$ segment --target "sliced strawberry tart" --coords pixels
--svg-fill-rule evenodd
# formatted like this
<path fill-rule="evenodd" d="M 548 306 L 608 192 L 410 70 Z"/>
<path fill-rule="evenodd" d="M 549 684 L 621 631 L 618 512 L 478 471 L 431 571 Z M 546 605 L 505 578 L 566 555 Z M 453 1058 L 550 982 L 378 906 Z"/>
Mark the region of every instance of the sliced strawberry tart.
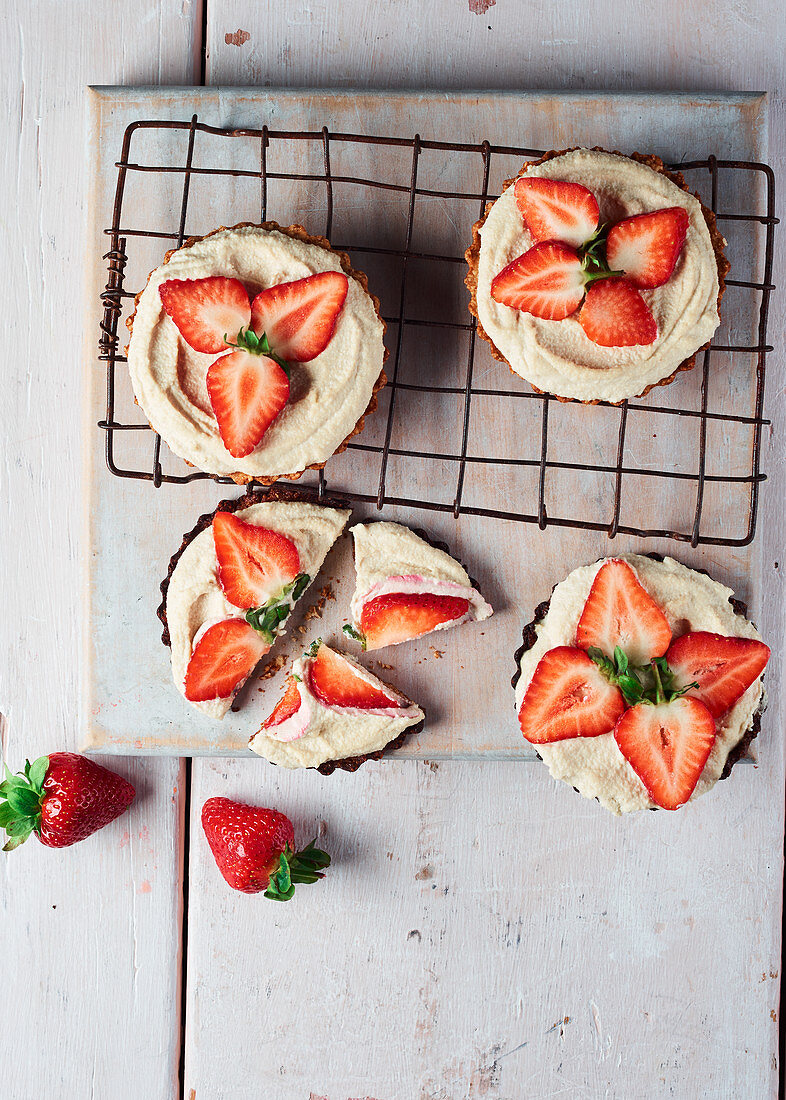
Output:
<path fill-rule="evenodd" d="M 136 398 L 152 425 L 174 452 L 206 473 L 231 476 L 239 483 L 297 477 L 307 468 L 318 468 L 362 429 L 364 416 L 376 407 L 376 394 L 385 382 L 383 333 L 378 300 L 369 293 L 365 275 L 352 269 L 347 255 L 333 250 L 326 239 L 311 236 L 300 226 L 283 227 L 270 223 L 223 228 L 168 253 L 162 265 L 152 272 L 129 321 L 128 364 Z"/>
<path fill-rule="evenodd" d="M 519 723 L 524 738 L 534 746 L 552 774 L 617 814 L 649 807 L 675 809 L 712 788 L 719 778 L 724 778 L 758 731 L 763 699 L 762 675 L 770 652 L 727 587 L 668 558 L 629 555 L 578 568 L 554 588 L 550 600 L 537 609 L 535 621 L 526 628 L 514 682 Z"/>
<path fill-rule="evenodd" d="M 171 647 L 172 674 L 177 688 L 191 704 L 212 718 L 223 718 L 240 688 L 283 632 L 292 609 L 316 577 L 324 559 L 349 518 L 349 510 L 336 503 L 314 501 L 290 491 L 272 491 L 264 497 L 250 493 L 234 501 L 221 501 L 215 512 L 202 516 L 170 563 L 168 575 L 161 587 L 164 598 L 158 614 L 165 626 L 163 641 Z"/>
<path fill-rule="evenodd" d="M 365 650 L 376 650 L 466 622 L 483 620 L 492 615 L 492 609 L 474 585 L 465 570 L 446 550 L 436 546 L 406 527 L 396 523 L 379 521 L 369 524 L 358 524 L 350 529 L 354 539 L 356 586 L 351 605 L 352 625 L 343 628 L 348 635 L 361 643 Z"/>
<path fill-rule="evenodd" d="M 395 689 L 384 683 L 351 658 L 317 640 L 294 666 L 286 681 L 284 694 L 257 734 L 249 742 L 252 750 L 272 762 L 287 768 L 314 767 L 326 775 L 338 768 L 354 772 L 367 758 L 379 758 L 385 749 L 399 745 L 407 734 L 423 724 L 424 712 Z"/>
<path fill-rule="evenodd" d="M 478 318 L 478 333 L 490 343 L 493 354 L 537 389 L 564 399 L 618 403 L 673 380 L 677 372 L 694 366 L 696 352 L 707 344 L 720 323 L 719 306 L 728 265 L 713 213 L 689 192 L 682 175 L 669 171 L 658 157 L 647 155 L 625 156 L 596 149 L 576 149 L 552 153 L 524 166 L 474 227 L 473 242 L 466 255 L 470 269 L 466 281 L 471 293 L 470 311 Z"/>

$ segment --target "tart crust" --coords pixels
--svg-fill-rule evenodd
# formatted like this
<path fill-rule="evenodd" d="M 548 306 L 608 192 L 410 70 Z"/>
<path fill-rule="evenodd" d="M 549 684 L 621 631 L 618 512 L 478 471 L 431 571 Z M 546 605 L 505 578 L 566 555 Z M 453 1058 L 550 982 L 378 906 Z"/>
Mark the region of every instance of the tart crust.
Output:
<path fill-rule="evenodd" d="M 705 206 L 697 193 L 691 192 L 681 173 L 671 171 L 657 155 L 635 153 L 628 155 L 614 151 L 612 155 L 622 156 L 642 164 L 663 175 L 682 190 L 696 198 L 700 204 L 710 237 L 716 261 L 719 287 L 717 301 L 720 317 L 720 305 L 725 289 L 725 278 L 730 268 L 730 264 L 724 253 L 726 242 L 719 230 L 714 212 Z M 483 215 L 473 226 L 473 242 L 464 254 L 469 269 L 464 282 L 470 292 L 469 311 L 477 321 L 477 334 L 488 343 L 493 357 L 508 366 L 513 374 L 527 383 L 537 393 L 545 393 L 513 369 L 482 326 L 478 313 L 477 302 L 478 268 L 481 243 L 480 232 L 494 204 L 490 201 Z M 644 388 L 642 392 L 627 400 L 643 397 L 656 387 L 671 384 L 680 372 L 692 369 L 695 365 L 698 354 L 709 346 L 709 340 L 680 364 L 672 374 Z M 575 146 L 570 148 L 547 152 L 538 159 L 525 164 L 516 176 L 504 181 L 504 190 L 535 166 L 584 147 Z M 551 394 L 557 401 L 590 404 L 623 404 L 623 402 L 607 402 L 602 399 L 583 400 Z M 591 152 L 610 152 L 596 145 Z"/>
<path fill-rule="evenodd" d="M 348 253 L 333 248 L 327 238 L 309 234 L 303 226 L 295 223 L 285 227 L 274 221 L 266 221 L 261 223 L 241 222 L 231 226 L 221 226 L 207 234 L 187 238 L 182 245 L 167 251 L 160 266 L 167 264 L 174 254 L 218 233 L 246 228 L 257 228 L 269 231 L 277 231 L 286 236 L 332 253 L 337 257 L 345 274 L 356 281 L 371 300 L 377 317 L 381 324 L 383 337 L 388 328 L 380 313 L 380 299 L 370 291 L 366 274 L 353 268 Z M 375 383 L 367 406 L 350 433 L 329 457 L 342 453 L 347 447 L 351 439 L 364 429 L 365 419 L 377 409 L 379 391 L 384 387 L 388 380 L 383 366 Z M 323 469 L 328 459 L 320 463 L 314 463 L 297 472 L 272 475 L 254 476 L 238 472 L 229 475 L 236 484 L 245 485 L 254 482 L 265 485 L 271 485 L 280 479 L 293 481 L 298 479 L 309 469 L 316 470 Z M 142 290 L 135 295 L 133 311 L 126 320 L 130 340 L 137 308 L 141 297 L 148 284 L 153 272 L 151 271 Z M 383 365 L 389 356 L 389 349 L 383 345 Z M 207 474 L 213 479 L 220 475 Z M 184 460 L 191 467 L 195 464 Z M 128 355 L 128 344 L 124 352 Z"/>

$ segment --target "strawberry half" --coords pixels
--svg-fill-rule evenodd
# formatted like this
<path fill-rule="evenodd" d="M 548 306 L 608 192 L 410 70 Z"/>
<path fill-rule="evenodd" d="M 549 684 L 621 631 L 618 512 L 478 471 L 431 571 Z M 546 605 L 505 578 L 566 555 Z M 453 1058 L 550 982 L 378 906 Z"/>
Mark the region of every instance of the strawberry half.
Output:
<path fill-rule="evenodd" d="M 593 737 L 611 732 L 625 709 L 625 702 L 618 688 L 610 684 L 593 661 L 580 649 L 563 646 L 547 651 L 538 664 L 520 706 L 518 717 L 523 737 L 532 744 L 542 744 L 578 737 Z"/>
<path fill-rule="evenodd" d="M 610 268 L 624 271 L 628 280 L 640 289 L 650 289 L 663 285 L 671 276 L 685 241 L 689 223 L 687 211 L 681 207 L 673 207 L 652 212 L 636 215 L 618 222 L 609 230 L 606 245 L 607 262 Z"/>
<path fill-rule="evenodd" d="M 676 682 L 687 684 L 697 682 L 699 686 L 689 690 L 687 694 L 701 701 L 716 719 L 730 709 L 763 672 L 770 655 L 770 648 L 756 639 L 728 637 L 709 632 L 697 631 L 683 635 L 672 643 L 665 656 Z"/>
<path fill-rule="evenodd" d="M 423 636 L 443 624 L 463 617 L 469 611 L 469 600 L 459 597 L 443 596 L 426 593 L 389 593 L 372 599 L 363 606 L 359 624 L 364 637 L 366 650 L 374 650 Z"/>
<path fill-rule="evenodd" d="M 287 403 L 290 392 L 289 378 L 280 365 L 267 355 L 238 350 L 215 360 L 208 369 L 206 382 L 210 402 L 217 421 L 220 435 L 226 449 L 234 457 L 244 457 L 252 453 L 272 423 Z"/>
<path fill-rule="evenodd" d="M 560 241 L 578 248 L 592 237 L 599 225 L 599 207 L 594 195 L 585 187 L 577 183 L 526 176 L 516 179 L 514 187 L 516 201 L 527 228 L 535 241 Z"/>
<path fill-rule="evenodd" d="M 341 654 L 320 643 L 309 669 L 309 683 L 313 693 L 325 706 L 368 710 L 401 708 L 401 702 L 385 693 L 382 689 L 364 678 L 353 663 Z"/>
<path fill-rule="evenodd" d="M 218 868 L 224 878 L 232 888 L 245 893 L 265 892 L 265 897 L 285 902 L 293 896 L 295 884 L 312 883 L 324 877 L 324 869 L 330 865 L 330 856 L 316 848 L 314 840 L 299 853 L 294 853 L 294 830 L 291 822 L 284 814 L 271 809 L 253 806 L 225 798 L 215 797 L 207 800 L 202 809 L 201 819 L 204 832 Z"/>
<path fill-rule="evenodd" d="M 623 347 L 653 344 L 658 335 L 657 324 L 648 306 L 633 284 L 628 279 L 615 277 L 594 282 L 589 288 L 577 319 L 588 338 L 602 347 Z"/>
<path fill-rule="evenodd" d="M 348 279 L 345 274 L 331 271 L 320 273 L 298 280 L 274 286 L 262 291 L 255 297 L 251 306 L 251 324 L 256 334 L 266 334 L 270 346 L 277 355 L 288 361 L 303 362 L 312 360 L 326 348 L 332 337 L 348 292 Z"/>
<path fill-rule="evenodd" d="M 643 783 L 653 802 L 665 809 L 675 810 L 689 800 L 705 766 L 716 737 L 715 722 L 707 707 L 697 699 L 685 696 L 657 704 L 640 703 L 626 710 L 616 725 L 614 736 L 619 749 Z"/>
<path fill-rule="evenodd" d="M 289 538 L 278 532 L 243 521 L 230 512 L 217 512 L 212 525 L 218 568 L 218 580 L 228 601 L 240 609 L 258 608 L 282 591 L 300 572 L 300 557 L 297 547 Z"/>
<path fill-rule="evenodd" d="M 633 665 L 644 665 L 667 652 L 672 636 L 668 621 L 659 606 L 640 583 L 633 570 L 626 562 L 614 559 L 605 563 L 596 574 L 582 612 L 576 631 L 576 645 L 586 650 L 592 647 L 599 647 L 607 657 L 612 657 L 618 645 Z"/>
<path fill-rule="evenodd" d="M 210 626 L 204 633 L 193 651 L 186 671 L 184 692 L 186 699 L 192 702 L 204 702 L 231 697 L 249 676 L 259 661 L 270 649 L 270 645 L 244 619 L 228 619 Z"/>
<path fill-rule="evenodd" d="M 227 345 L 224 339 L 225 334 L 233 340 L 241 329 L 248 326 L 251 318 L 251 307 L 246 289 L 238 279 L 218 276 L 194 280 L 170 280 L 160 284 L 159 293 L 163 308 L 173 321 L 188 345 L 198 352 L 216 353 L 224 350 Z"/>
<path fill-rule="evenodd" d="M 580 257 L 574 249 L 558 241 L 549 240 L 535 245 L 510 263 L 491 281 L 491 296 L 496 301 L 543 319 L 561 320 L 573 313 L 580 305 L 585 292 L 585 280 Z"/>

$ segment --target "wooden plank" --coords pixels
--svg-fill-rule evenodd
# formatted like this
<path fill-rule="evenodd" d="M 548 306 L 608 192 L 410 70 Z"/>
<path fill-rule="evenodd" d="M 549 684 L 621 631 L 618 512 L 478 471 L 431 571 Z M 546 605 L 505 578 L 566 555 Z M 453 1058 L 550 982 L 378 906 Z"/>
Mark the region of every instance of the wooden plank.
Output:
<path fill-rule="evenodd" d="M 5 381 L 0 420 L 4 459 L 0 475 L 0 529 L 3 533 L 0 633 L 0 702 L 3 756 L 15 767 L 47 750 L 77 747 L 78 673 L 81 591 L 79 578 L 82 511 L 80 396 L 85 200 L 90 182 L 84 143 L 84 86 L 91 77 L 114 81 L 193 80 L 198 69 L 200 8 L 196 0 L 97 0 L 89 5 L 9 0 L 0 9 L 0 87 L 5 104 L 0 188 L 5 208 L 0 245 L 0 266 L 4 272 Z M 130 813 L 97 836 L 66 852 L 47 851 L 34 840 L 0 861 L 0 944 L 6 996 L 14 1006 L 13 1022 L 0 1041 L 5 1094 L 24 1100 L 35 1095 L 170 1098 L 175 1093 L 179 1043 L 179 930 L 181 887 L 182 762 L 137 760 L 113 762 L 137 786 L 138 798 Z"/>

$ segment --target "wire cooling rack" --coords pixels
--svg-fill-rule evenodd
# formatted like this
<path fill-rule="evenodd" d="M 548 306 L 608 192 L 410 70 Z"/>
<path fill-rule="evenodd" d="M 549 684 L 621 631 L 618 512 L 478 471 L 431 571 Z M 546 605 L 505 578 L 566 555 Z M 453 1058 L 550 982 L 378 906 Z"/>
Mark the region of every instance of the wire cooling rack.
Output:
<path fill-rule="evenodd" d="M 363 434 L 348 444 L 355 460 L 347 476 L 343 455 L 330 460 L 327 472 L 350 480 L 332 488 L 351 500 L 493 517 L 538 524 L 673 539 L 695 545 L 746 545 L 754 537 L 759 489 L 764 390 L 774 231 L 774 174 L 767 164 L 709 158 L 675 164 L 714 212 L 730 247 L 733 277 L 728 279 L 723 315 L 741 319 L 729 337 L 721 327 L 693 370 L 641 400 L 594 406 L 564 403 L 532 390 L 504 366 L 491 360 L 466 309 L 464 246 L 499 181 L 542 150 L 482 143 L 472 144 L 312 130 L 220 129 L 201 122 L 195 114 L 190 121 L 141 120 L 130 124 L 124 133 L 109 240 L 99 359 L 106 363 L 107 403 L 103 429 L 108 469 L 117 477 L 178 485 L 209 477 L 178 460 L 118 389 L 127 379 L 117 331 L 137 292 L 124 286 L 129 262 L 144 241 L 161 250 L 146 271 L 160 263 L 164 248 L 176 248 L 197 231 L 192 224 L 195 181 L 228 191 L 222 223 L 241 221 L 251 202 L 258 220 L 299 221 L 332 240 L 347 196 L 399 210 L 379 239 L 374 238 L 373 218 L 359 220 L 370 236 L 358 243 L 334 241 L 363 270 L 375 262 L 387 264 L 385 286 L 370 282 L 382 299 L 391 353 L 385 399 Z M 423 207 L 436 204 L 461 212 L 454 250 L 425 250 Z M 422 346 L 454 341 L 446 379 L 423 379 L 427 370 L 410 350 L 407 334 L 415 331 Z M 428 286 L 461 300 L 460 309 L 443 319 L 429 310 Z M 131 159 L 132 144 L 153 131 L 156 164 Z M 372 168 L 364 176 L 342 171 L 335 164 L 348 149 Z M 442 154 L 434 181 L 445 187 L 424 186 L 421 166 L 430 154 Z M 733 531 L 713 520 L 732 496 L 740 525 Z M 150 437 L 150 449 L 133 446 L 131 461 L 118 456 L 118 439 L 140 438 Z M 169 223 L 152 229 L 148 220 L 160 205 L 162 189 L 168 193 Z M 418 473 L 391 486 L 391 465 L 399 461 Z M 253 162 L 240 168 L 227 142 L 253 151 Z M 308 216 L 299 217 L 295 188 L 308 187 Z M 683 441 L 680 451 L 658 452 L 657 438 Z M 514 426 L 507 453 L 492 453 L 507 432 L 502 425 Z M 433 426 L 428 439 L 412 431 L 416 422 Z M 136 219 L 127 219 L 128 194 L 132 189 Z M 327 474 L 320 470 L 318 491 L 326 492 Z M 748 257 L 739 271 L 736 255 Z"/>

